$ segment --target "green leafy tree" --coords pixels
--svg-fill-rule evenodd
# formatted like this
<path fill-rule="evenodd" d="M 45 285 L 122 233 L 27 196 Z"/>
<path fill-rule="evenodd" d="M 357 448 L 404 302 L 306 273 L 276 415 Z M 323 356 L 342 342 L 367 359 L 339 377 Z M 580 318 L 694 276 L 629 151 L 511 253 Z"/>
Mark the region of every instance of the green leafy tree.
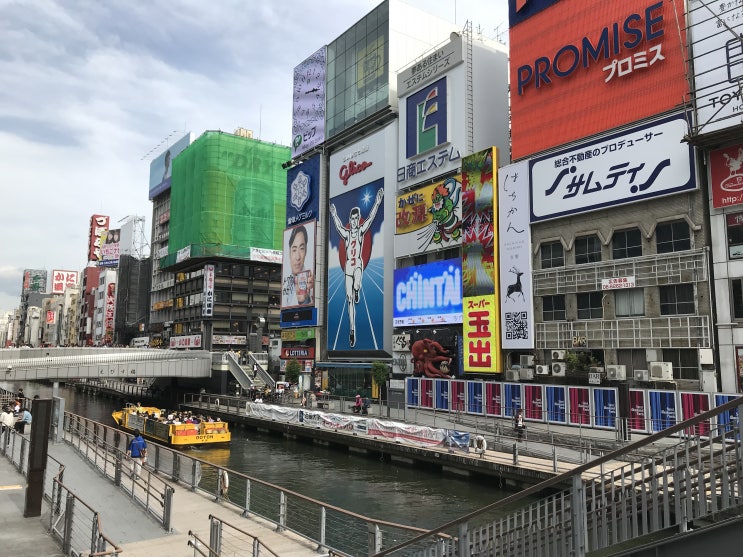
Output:
<path fill-rule="evenodd" d="M 293 384 L 298 383 L 302 367 L 301 366 L 297 359 L 293 359 L 286 363 L 285 376 L 287 381 Z"/>
<path fill-rule="evenodd" d="M 388 368 L 387 364 L 383 362 L 379 361 L 374 361 L 371 366 L 371 372 L 373 381 L 378 385 L 378 398 L 381 410 L 382 387 L 386 382 L 389 375 Z"/>

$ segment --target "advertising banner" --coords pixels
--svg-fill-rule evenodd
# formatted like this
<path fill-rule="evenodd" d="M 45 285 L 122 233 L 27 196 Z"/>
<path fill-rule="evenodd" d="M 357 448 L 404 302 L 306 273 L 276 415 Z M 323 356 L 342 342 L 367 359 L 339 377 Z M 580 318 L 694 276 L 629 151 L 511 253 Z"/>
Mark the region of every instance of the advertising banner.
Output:
<path fill-rule="evenodd" d="M 737 429 L 739 422 L 739 408 L 733 408 L 735 409 L 719 414 L 717 418 L 718 426 L 724 429 L 725 432 L 731 432 Z M 714 397 L 715 407 L 718 407 L 734 399 L 739 398 L 739 395 L 724 395 L 716 394 Z"/>
<path fill-rule="evenodd" d="M 649 426 L 647 406 L 644 390 L 631 390 L 629 392 L 629 412 L 628 423 L 630 431 L 645 432 L 649 432 Z"/>
<path fill-rule="evenodd" d="M 691 65 L 694 71 L 694 105 L 697 112 L 696 121 L 698 133 L 702 135 L 740 125 L 740 117 L 743 102 L 741 98 L 740 81 L 743 76 L 743 48 L 740 37 L 743 32 L 743 21 L 740 2 L 725 2 L 711 3 L 707 0 L 688 0 L 688 22 L 693 46 Z"/>
<path fill-rule="evenodd" d="M 591 425 L 591 412 L 590 389 L 586 387 L 568 387 L 569 416 L 568 425 Z"/>
<path fill-rule="evenodd" d="M 182 349 L 191 348 L 200 349 L 202 346 L 202 339 L 201 335 L 185 335 L 179 336 L 171 337 L 169 347 L 175 349 Z"/>
<path fill-rule="evenodd" d="M 204 266 L 203 296 L 202 305 L 202 317 L 212 317 L 214 308 L 214 294 L 215 272 L 215 266 L 210 264 Z"/>
<path fill-rule="evenodd" d="M 487 415 L 496 416 L 500 416 L 503 414 L 502 401 L 503 401 L 502 394 L 502 383 L 489 383 L 491 382 L 485 384 L 485 411 Z"/>
<path fill-rule="evenodd" d="M 594 417 L 594 426 L 604 428 L 614 428 L 616 423 L 617 409 L 617 390 L 613 389 L 593 388 Z"/>
<path fill-rule="evenodd" d="M 660 391 L 650 390 L 648 393 L 651 432 L 657 432 L 667 428 L 676 424 L 677 422 L 676 393 L 672 391 Z"/>
<path fill-rule="evenodd" d="M 543 385 L 532 385 L 526 384 L 524 387 L 524 418 L 537 421 L 544 421 L 544 408 Z"/>
<path fill-rule="evenodd" d="M 107 285 L 104 323 L 105 337 L 107 344 L 113 340 L 115 312 L 115 300 L 116 284 L 112 282 Z"/>
<path fill-rule="evenodd" d="M 511 18 L 509 34 L 511 101 L 512 159 L 518 159 L 671 110 L 682 105 L 688 96 L 684 3 L 652 0 L 624 0 L 616 3 L 599 0 L 523 1 L 509 0 Z M 708 63 L 719 66 L 718 57 L 709 57 Z M 705 14 L 713 28 L 715 18 Z M 719 37 L 733 38 L 718 30 Z"/>
<path fill-rule="evenodd" d="M 292 157 L 298 156 L 323 142 L 325 138 L 326 72 L 326 47 L 324 46 L 294 68 L 292 115 Z"/>
<path fill-rule="evenodd" d="M 49 311 L 46 311 L 46 324 L 48 325 L 57 323 L 56 322 L 56 311 L 51 310 L 47 310 Z"/>
<path fill-rule="evenodd" d="M 464 366 L 465 372 L 495 373 L 500 371 L 499 366 L 499 353 L 497 331 L 497 308 L 494 295 L 489 295 L 468 297 L 464 301 L 463 330 L 464 356 Z"/>
<path fill-rule="evenodd" d="M 319 154 L 287 171 L 287 195 L 286 226 L 289 227 L 304 222 L 317 219 L 319 215 L 320 175 L 320 165 L 321 157 Z"/>
<path fill-rule="evenodd" d="M 420 406 L 424 408 L 433 408 L 434 390 L 433 379 L 424 378 L 420 378 Z"/>
<path fill-rule="evenodd" d="M 153 160 L 150 164 L 149 191 L 149 199 L 151 200 L 162 193 L 170 189 L 173 164 L 175 157 L 188 147 L 193 142 L 193 135 L 189 132 Z"/>
<path fill-rule="evenodd" d="M 316 221 L 309 221 L 284 230 L 283 245 L 282 284 L 282 309 L 300 306 L 314 306 L 315 300 L 315 267 Z"/>
<path fill-rule="evenodd" d="M 533 349 L 535 345 L 532 285 L 531 231 L 529 213 L 529 191 L 528 160 L 513 164 L 498 169 L 498 216 L 500 264 L 500 319 L 503 324 L 501 335 L 501 349 Z"/>
<path fill-rule="evenodd" d="M 462 322 L 462 301 L 461 262 L 458 258 L 411 267 L 394 269 L 394 297 L 393 312 L 394 326 L 450 324 Z"/>
<path fill-rule="evenodd" d="M 459 380 L 451 380 L 451 410 L 459 412 L 464 412 L 466 408 L 465 400 L 466 382 Z"/>
<path fill-rule="evenodd" d="M 473 414 L 484 414 L 484 409 L 483 399 L 484 395 L 483 390 L 484 383 L 480 381 L 467 381 L 467 412 Z"/>
<path fill-rule="evenodd" d="M 213 344 L 222 345 L 245 346 L 248 338 L 244 335 L 232 335 L 212 334 L 212 340 Z"/>
<path fill-rule="evenodd" d="M 441 380 L 438 379 L 434 380 L 435 388 L 435 408 L 442 410 L 450 410 L 450 384 L 449 380 Z"/>
<path fill-rule="evenodd" d="M 531 222 L 547 220 L 640 201 L 652 198 L 696 189 L 693 146 L 683 140 L 687 132 L 687 123 L 683 112 L 637 126 L 629 130 L 607 136 L 535 159 L 530 160 L 531 202 Z"/>
<path fill-rule="evenodd" d="M 25 269 L 23 273 L 23 278 L 22 293 L 27 294 L 33 292 L 46 292 L 47 286 L 47 270 L 37 270 Z"/>
<path fill-rule="evenodd" d="M 710 408 L 710 395 L 707 393 L 693 392 L 680 392 L 681 408 L 681 421 L 684 421 L 709 410 Z M 693 435 L 708 436 L 710 431 L 710 421 L 706 420 L 693 429 L 688 430 L 686 434 Z"/>
<path fill-rule="evenodd" d="M 332 199 L 330 205 L 331 225 L 329 229 L 327 318 L 328 322 L 328 351 L 365 350 L 379 350 L 383 349 L 384 269 L 384 210 L 382 204 L 384 193 L 384 179 L 379 179 L 362 187 L 356 188 Z"/>
<path fill-rule="evenodd" d="M 115 267 L 119 265 L 120 251 L 120 247 L 121 229 L 110 229 L 102 235 L 101 255 L 101 259 L 98 264 L 102 267 Z"/>
<path fill-rule="evenodd" d="M 562 386 L 548 385 L 545 388 L 545 392 L 547 404 L 546 408 L 547 412 L 547 419 L 549 423 L 555 423 L 564 424 L 567 422 L 566 409 L 566 387 Z"/>
<path fill-rule="evenodd" d="M 710 180 L 710 189 L 712 193 L 712 203 L 714 208 L 723 208 L 743 203 L 743 145 L 738 144 L 734 146 L 710 151 L 709 156 Z M 743 52 L 741 60 L 743 63 Z"/>
<path fill-rule="evenodd" d="M 410 378 L 406 378 L 406 401 L 408 407 L 418 407 L 420 403 L 419 395 L 420 389 L 420 378 Z"/>
<path fill-rule="evenodd" d="M 462 238 L 461 174 L 436 183 L 412 190 L 396 198 L 396 214 L 395 257 L 403 257 L 460 245 Z"/>
<path fill-rule="evenodd" d="M 99 262 L 102 257 L 101 248 L 103 241 L 103 237 L 109 226 L 109 217 L 102 215 L 93 215 L 90 220 L 89 235 L 88 261 Z"/>
<path fill-rule="evenodd" d="M 51 294 L 63 294 L 67 288 L 74 288 L 78 286 L 79 280 L 79 273 L 75 271 L 53 270 L 52 273 L 52 279 Z"/>
<path fill-rule="evenodd" d="M 522 385 L 520 384 L 503 383 L 503 416 L 508 417 L 512 417 L 517 409 L 522 408 L 523 410 Z"/>

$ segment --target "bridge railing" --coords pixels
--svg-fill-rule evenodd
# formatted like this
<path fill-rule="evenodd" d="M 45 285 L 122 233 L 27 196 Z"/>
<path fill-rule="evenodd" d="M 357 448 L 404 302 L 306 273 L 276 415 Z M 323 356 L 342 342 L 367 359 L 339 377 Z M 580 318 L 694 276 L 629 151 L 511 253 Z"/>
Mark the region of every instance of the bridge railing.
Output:
<path fill-rule="evenodd" d="M 163 476 L 192 490 L 201 492 L 240 511 L 243 516 L 257 516 L 274 524 L 278 531 L 290 531 L 312 542 L 325 551 L 332 551 L 339 555 L 368 555 L 371 549 L 382 546 L 374 545 L 381 539 L 401 540 L 425 531 L 423 529 L 366 517 L 303 495 L 282 487 L 197 458 L 156 443 L 148 442 L 148 454 L 145 468 L 148 475 L 148 483 L 154 484 L 156 477 Z M 65 438 L 97 463 L 98 468 L 109 470 L 116 464 L 100 453 L 100 445 L 120 451 L 125 448 L 130 436 L 117 429 L 74 414 L 65 413 Z"/>
<path fill-rule="evenodd" d="M 385 539 L 375 556 L 439 557 L 476 555 L 483 551 L 490 555 L 571 555 L 579 557 L 623 543 L 643 544 L 687 530 L 692 523 L 698 528 L 703 527 L 702 520 L 713 520 L 726 512 L 740 514 L 743 509 L 743 424 L 737 423 L 715 428 L 706 436 L 687 435 L 640 462 L 619 462 L 630 452 L 680 433 L 696 431 L 699 424 L 713 420 L 721 413 L 739 410 L 743 399 L 734 399 L 722 405 L 548 480 L 401 543 Z M 562 483 L 570 484 L 571 488 L 525 506 L 520 501 Z"/>
<path fill-rule="evenodd" d="M 49 532 L 60 544 L 64 555 L 79 555 L 86 553 L 102 557 L 107 556 L 117 557 L 121 552 L 121 548 L 105 535 L 98 512 L 64 484 L 64 476 L 65 466 L 48 454 L 44 482 L 44 498 L 49 504 Z M 29 438 L 11 429 L 6 429 L 0 433 L 0 451 L 24 476 L 28 476 L 28 459 L 30 443 Z"/>

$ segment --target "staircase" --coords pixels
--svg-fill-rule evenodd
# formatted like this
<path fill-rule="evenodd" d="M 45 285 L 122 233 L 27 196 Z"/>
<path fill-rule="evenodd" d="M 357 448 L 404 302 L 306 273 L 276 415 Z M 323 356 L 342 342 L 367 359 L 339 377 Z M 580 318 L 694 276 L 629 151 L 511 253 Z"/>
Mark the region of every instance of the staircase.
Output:
<path fill-rule="evenodd" d="M 253 388 L 263 391 L 267 387 L 272 390 L 274 389 L 276 384 L 274 380 L 267 371 L 268 363 L 268 357 L 267 353 L 257 353 L 249 352 L 246 365 L 241 365 L 233 353 L 226 353 L 225 357 L 230 371 L 235 379 L 241 386 L 243 390 L 249 390 Z"/>

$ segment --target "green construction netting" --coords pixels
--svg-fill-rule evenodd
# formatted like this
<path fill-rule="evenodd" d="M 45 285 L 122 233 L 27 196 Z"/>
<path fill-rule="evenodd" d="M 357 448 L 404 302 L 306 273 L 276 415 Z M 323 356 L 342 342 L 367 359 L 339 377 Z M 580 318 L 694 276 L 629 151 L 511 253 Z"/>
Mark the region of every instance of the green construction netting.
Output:
<path fill-rule="evenodd" d="M 191 245 L 191 257 L 206 256 L 222 256 L 248 259 L 251 247 L 281 250 L 286 208 L 286 171 L 281 164 L 290 159 L 290 148 L 220 132 L 206 132 L 174 159 L 172 177 L 168 256 L 161 260 L 161 266 L 167 267 L 175 263 L 177 251 Z"/>

